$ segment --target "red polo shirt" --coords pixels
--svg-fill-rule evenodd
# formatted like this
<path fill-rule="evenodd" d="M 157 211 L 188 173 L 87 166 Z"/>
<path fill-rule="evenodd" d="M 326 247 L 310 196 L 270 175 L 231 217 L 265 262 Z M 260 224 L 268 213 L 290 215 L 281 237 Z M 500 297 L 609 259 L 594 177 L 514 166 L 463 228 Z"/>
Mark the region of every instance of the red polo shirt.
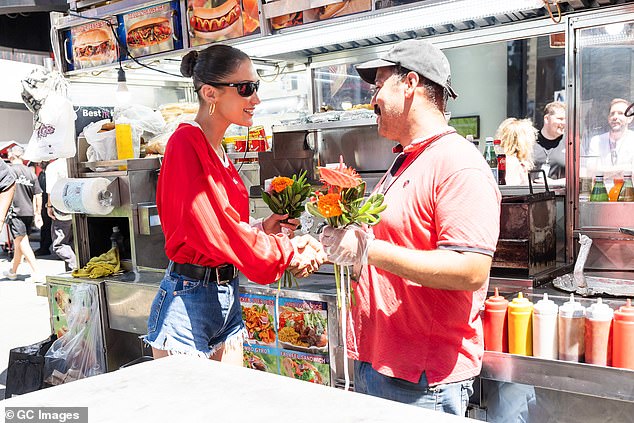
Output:
<path fill-rule="evenodd" d="M 294 249 L 288 237 L 283 235 L 269 235 L 249 225 L 249 212 L 248 193 L 237 171 L 231 162 L 223 163 L 210 145 L 201 129 L 191 124 L 181 124 L 169 140 L 160 172 L 157 188 L 157 205 L 163 231 L 165 235 L 165 251 L 168 258 L 178 263 L 188 263 L 213 267 L 227 263 L 233 264 L 249 279 L 258 283 L 267 284 L 279 279 L 292 260 Z"/>
<path fill-rule="evenodd" d="M 424 371 L 430 385 L 461 381 L 479 375 L 483 353 L 483 335 L 479 311 L 486 297 L 488 283 L 475 292 L 429 288 L 372 266 L 365 266 L 355 290 L 357 305 L 351 309 L 353 324 L 348 334 L 348 344 L 352 358 L 371 363 L 374 369 L 385 375 L 417 383 Z M 450 249 L 458 251 L 471 251 L 491 255 L 495 251 L 499 229 L 500 194 L 491 172 L 479 151 L 458 134 L 449 134 L 433 142 L 421 141 L 423 150 L 413 162 L 406 159 L 401 168 L 406 168 L 392 180 L 385 195 L 386 210 L 381 214 L 381 222 L 372 228 L 376 238 L 410 249 L 421 250 Z"/>

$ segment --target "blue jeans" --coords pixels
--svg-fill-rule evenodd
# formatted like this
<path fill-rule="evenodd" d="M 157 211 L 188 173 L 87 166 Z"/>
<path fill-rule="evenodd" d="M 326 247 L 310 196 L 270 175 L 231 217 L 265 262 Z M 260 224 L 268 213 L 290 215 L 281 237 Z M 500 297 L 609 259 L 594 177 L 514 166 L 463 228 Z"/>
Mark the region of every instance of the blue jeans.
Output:
<path fill-rule="evenodd" d="M 172 272 L 168 268 L 151 307 L 148 322 L 148 333 L 144 338 L 145 342 L 155 348 L 176 353 L 190 354 L 209 357 L 225 343 L 235 339 L 241 343 L 244 330 L 244 326 L 239 298 L 239 278 L 237 277 L 227 284 L 219 285 L 212 281 L 197 280 Z"/>
<path fill-rule="evenodd" d="M 428 384 L 425 373 L 422 374 L 419 383 L 413 383 L 402 379 L 386 376 L 373 369 L 371 364 L 366 362 L 354 361 L 354 388 L 356 392 L 362 393 L 412 405 L 456 415 L 465 416 L 469 398 L 473 391 L 473 379 L 459 382 L 438 385 L 431 387 Z"/>

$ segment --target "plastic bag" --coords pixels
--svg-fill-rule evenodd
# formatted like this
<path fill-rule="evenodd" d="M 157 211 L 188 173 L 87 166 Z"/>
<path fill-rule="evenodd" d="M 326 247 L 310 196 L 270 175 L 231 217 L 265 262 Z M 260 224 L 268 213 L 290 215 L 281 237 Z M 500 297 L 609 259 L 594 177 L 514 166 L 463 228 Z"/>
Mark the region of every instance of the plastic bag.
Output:
<path fill-rule="evenodd" d="M 115 108 L 114 115 L 114 119 L 117 123 L 121 122 L 130 123 L 132 130 L 132 137 L 134 156 L 136 158 L 140 157 L 140 150 L 141 138 L 148 139 L 163 132 L 165 127 L 165 121 L 160 112 L 145 106 L 139 105 L 133 105 L 129 106 Z"/>
<path fill-rule="evenodd" d="M 14 395 L 19 395 L 38 390 L 43 388 L 44 371 L 45 363 L 45 354 L 50 347 L 57 338 L 54 334 L 48 338 L 40 342 L 31 345 L 10 349 L 9 362 L 7 370 L 5 398 L 10 398 Z"/>
<path fill-rule="evenodd" d="M 76 152 L 75 139 L 75 127 L 74 123 L 76 116 L 72 104 L 68 99 L 58 93 L 53 93 L 44 100 L 35 120 L 33 133 L 25 150 L 24 159 L 36 162 L 47 161 L 59 158 L 69 158 L 74 156 Z"/>
<path fill-rule="evenodd" d="M 88 124 L 83 130 L 84 135 L 88 144 L 92 147 L 92 153 L 89 158 L 89 161 L 98 161 L 117 160 L 117 154 L 115 130 L 100 132 L 103 124 L 111 121 L 106 119 Z"/>
<path fill-rule="evenodd" d="M 46 377 L 45 382 L 51 385 L 56 385 L 100 374 L 105 373 L 106 367 L 102 331 L 100 320 L 98 292 L 98 286 L 89 284 L 74 284 L 71 288 L 71 305 L 67 315 L 68 325 L 68 331 L 61 337 L 55 341 L 46 354 L 45 371 Z"/>

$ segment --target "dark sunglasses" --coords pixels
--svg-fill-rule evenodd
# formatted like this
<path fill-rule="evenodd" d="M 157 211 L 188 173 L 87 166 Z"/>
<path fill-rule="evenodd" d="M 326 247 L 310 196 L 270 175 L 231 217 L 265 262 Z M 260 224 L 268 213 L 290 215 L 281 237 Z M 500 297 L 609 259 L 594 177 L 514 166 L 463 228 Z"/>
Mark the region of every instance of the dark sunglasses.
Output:
<path fill-rule="evenodd" d="M 217 86 L 222 86 L 235 87 L 239 95 L 243 97 L 248 97 L 254 94 L 259 88 L 260 81 L 250 82 L 228 83 L 224 83 L 218 82 L 208 83 L 208 85 Z"/>

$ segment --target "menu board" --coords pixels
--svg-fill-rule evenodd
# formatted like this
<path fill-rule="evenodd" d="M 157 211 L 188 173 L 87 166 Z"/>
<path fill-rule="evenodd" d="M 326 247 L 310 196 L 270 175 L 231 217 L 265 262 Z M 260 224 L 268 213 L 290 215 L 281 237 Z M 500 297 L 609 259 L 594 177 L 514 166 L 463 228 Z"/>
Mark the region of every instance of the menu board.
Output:
<path fill-rule="evenodd" d="M 223 40 L 236 38 L 260 32 L 258 0 L 187 0 L 187 7 L 190 41 L 191 46 L 197 46 Z"/>
<path fill-rule="evenodd" d="M 265 296 L 245 293 L 240 295 L 243 319 L 247 330 L 247 339 L 244 346 L 244 366 L 250 368 L 326 385 L 330 385 L 330 373 L 328 343 L 328 306 L 326 302 L 293 299 L 289 298 L 279 298 L 277 304 L 274 296 Z"/>
<path fill-rule="evenodd" d="M 178 20 L 173 19 L 176 12 L 170 3 L 166 3 L 137 10 L 122 15 L 123 28 L 127 49 L 130 55 L 135 58 L 172 50 L 176 48 L 182 47 L 182 42 L 175 46 L 175 41 L 180 40 L 180 28 L 175 28 L 174 25 Z"/>
<path fill-rule="evenodd" d="M 71 298 L 70 293 L 71 289 L 71 285 L 61 285 L 51 284 L 49 294 L 49 301 L 51 305 L 51 311 L 53 331 L 57 336 L 59 338 L 65 334 L 68 330 L 67 314 L 70 309 L 71 303 Z"/>
<path fill-rule="evenodd" d="M 74 69 L 83 69 L 113 63 L 117 61 L 118 57 L 118 45 L 113 30 L 107 22 L 101 21 L 96 21 L 90 23 L 76 26 L 71 28 L 71 40 Z M 114 17 L 111 22 L 114 28 L 118 27 Z"/>
<path fill-rule="evenodd" d="M 370 11 L 372 8 L 372 0 L 346 0 L 306 10 L 296 11 L 279 16 L 271 17 L 270 23 L 273 30 L 277 30 L 312 22 L 320 21 L 361 12 Z"/>
<path fill-rule="evenodd" d="M 390 7 L 419 2 L 421 2 L 421 0 L 376 0 L 375 7 L 376 9 L 380 9 Z"/>

